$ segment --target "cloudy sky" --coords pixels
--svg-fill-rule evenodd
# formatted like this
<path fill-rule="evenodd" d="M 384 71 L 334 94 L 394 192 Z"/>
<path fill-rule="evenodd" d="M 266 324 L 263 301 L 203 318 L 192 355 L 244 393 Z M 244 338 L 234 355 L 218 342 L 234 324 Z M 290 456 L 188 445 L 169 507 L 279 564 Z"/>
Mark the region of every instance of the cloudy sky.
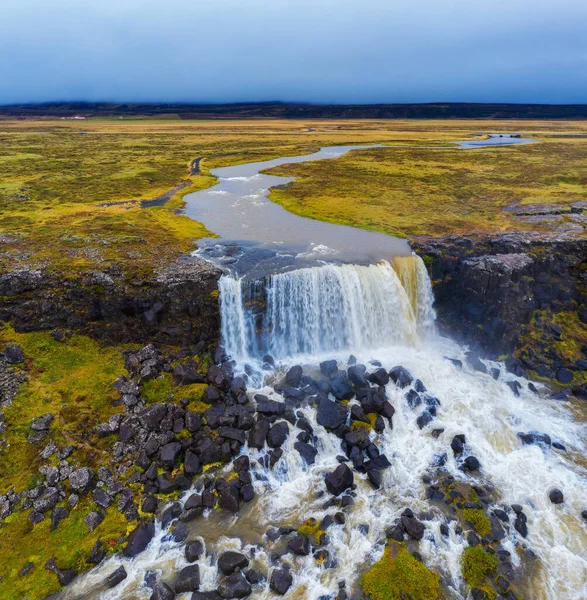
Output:
<path fill-rule="evenodd" d="M 587 103 L 587 0 L 49 0 L 0 0 L 0 103 L 75 100 L 224 102 L 273 100 L 331 103 L 458 101 L 481 101 Z"/>

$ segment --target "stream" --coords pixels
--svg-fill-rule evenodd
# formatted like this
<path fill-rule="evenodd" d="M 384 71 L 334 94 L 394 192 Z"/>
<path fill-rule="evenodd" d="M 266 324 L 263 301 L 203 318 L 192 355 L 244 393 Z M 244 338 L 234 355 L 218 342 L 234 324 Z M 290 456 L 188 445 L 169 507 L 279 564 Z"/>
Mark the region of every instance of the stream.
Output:
<path fill-rule="evenodd" d="M 467 349 L 436 333 L 432 288 L 424 262 L 412 255 L 406 242 L 381 234 L 314 221 L 293 215 L 266 199 L 269 188 L 292 180 L 258 173 L 262 169 L 285 163 L 334 158 L 355 147 L 340 146 L 308 155 L 214 170 L 221 182 L 212 188 L 186 196 L 186 213 L 220 235 L 219 239 L 209 240 L 200 252 L 226 269 L 219 283 L 223 343 L 238 372 L 247 374 L 249 398 L 262 394 L 281 403 L 284 399 L 283 377 L 293 365 L 302 365 L 307 385 L 329 390 L 328 378 L 319 369 L 320 362 L 333 359 L 340 374 L 356 363 L 364 365 L 367 373 L 403 365 L 414 378 L 403 388 L 390 381 L 383 386 L 396 414 L 380 431 L 370 431 L 370 440 L 391 463 L 383 472 L 379 489 L 374 488 L 365 472 L 355 472 L 352 499 L 339 519 L 340 506 L 330 503 L 323 476 L 338 467 L 342 441 L 318 422 L 316 406 L 304 399 L 297 402 L 295 423 L 285 421 L 289 434 L 273 467 L 266 465 L 271 449 L 243 446 L 242 455 L 250 458 L 255 498 L 234 515 L 215 510 L 190 523 L 189 540 L 200 540 L 206 549 L 198 561 L 201 592 L 218 589 L 218 555 L 228 550 L 243 552 L 262 577 L 248 597 L 257 600 L 278 599 L 268 582 L 274 568 L 289 567 L 293 579 L 285 599 L 334 600 L 343 586 L 348 598 L 360 598 L 360 576 L 382 556 L 389 527 L 409 508 L 426 527 L 421 541 L 408 543 L 428 567 L 439 573 L 446 597 L 453 600 L 469 598 L 461 571 L 461 556 L 472 541 L 445 503 L 428 498 L 427 489 L 438 473 L 438 464 L 456 483 L 491 490 L 486 512 L 503 511 L 509 522 L 503 524 L 499 573 L 506 572 L 523 598 L 530 600 L 579 600 L 587 597 L 587 528 L 580 514 L 586 508 L 585 427 L 574 416 L 569 402 L 554 401 L 542 386 L 507 372 L 502 364 L 484 360 L 485 373 L 467 359 Z M 146 551 L 131 560 L 117 555 L 77 579 L 59 595 L 62 600 L 151 598 L 144 574 L 151 572 L 172 586 L 177 572 L 187 565 L 184 544 L 174 541 L 157 521 L 155 536 Z M 296 555 L 278 537 L 272 541 L 269 531 L 296 529 L 308 519 L 335 519 L 328 529 L 327 558 L 318 560 L 316 554 Z M 311 426 L 315 460 L 309 465 L 296 448 L 298 437 L 308 430 L 302 422 Z M 104 578 L 122 564 L 129 576 L 113 590 L 104 590 Z M 546 433 L 553 443 L 524 444 L 518 434 Z M 518 509 L 527 516 L 528 535 L 524 536 L 512 526 Z M 467 443 L 463 456 L 452 455 L 451 439 L 464 434 Z M 463 457 L 474 455 L 481 465 L 477 471 L 463 471 Z M 564 503 L 554 505 L 547 496 L 554 487 L 564 491 Z M 519 138 L 489 138 L 482 145 L 528 142 Z M 428 411 L 432 419 L 422 427 L 419 418 Z M 425 407 L 430 398 L 435 399 L 433 412 Z M 420 393 L 426 402 L 412 401 Z M 347 406 L 359 404 L 354 396 Z M 191 491 L 180 497 L 184 504 Z"/>

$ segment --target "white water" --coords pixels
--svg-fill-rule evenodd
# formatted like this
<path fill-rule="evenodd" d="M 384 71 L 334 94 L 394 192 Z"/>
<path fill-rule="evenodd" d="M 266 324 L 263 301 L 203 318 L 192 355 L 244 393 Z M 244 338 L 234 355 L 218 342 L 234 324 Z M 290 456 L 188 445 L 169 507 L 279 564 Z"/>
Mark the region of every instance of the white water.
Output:
<path fill-rule="evenodd" d="M 435 473 L 431 466 L 435 456 L 447 452 L 449 459 L 445 467 L 455 478 L 475 484 L 489 484 L 502 494 L 497 506 L 521 504 L 528 518 L 529 537 L 524 540 L 511 527 L 502 545 L 511 552 L 513 565 L 520 570 L 523 597 L 533 600 L 579 600 L 587 598 L 587 528 L 579 513 L 587 507 L 587 483 L 585 475 L 585 427 L 574 419 L 567 403 L 554 402 L 529 391 L 526 380 L 503 372 L 498 380 L 467 368 L 458 369 L 444 356 L 465 360 L 464 348 L 432 334 L 431 291 L 425 268 L 417 258 L 410 262 L 367 266 L 326 266 L 278 275 L 268 283 L 266 316 L 274 329 L 266 340 L 259 340 L 246 301 L 248 287 L 244 281 L 225 276 L 220 283 L 225 347 L 241 362 L 254 363 L 266 342 L 280 362 L 280 373 L 296 362 L 313 369 L 321 360 L 336 358 L 343 369 L 351 350 L 362 364 L 376 358 L 388 369 L 401 363 L 441 401 L 436 420 L 422 431 L 415 425 L 419 411 L 408 408 L 403 392 L 390 382 L 386 392 L 395 409 L 393 428 L 371 438 L 391 461 L 380 490 L 374 491 L 363 475 L 355 473 L 356 496 L 354 505 L 346 510 L 346 524 L 330 526 L 328 549 L 338 566 L 328 569 L 311 558 L 285 554 L 280 561 L 293 567 L 294 584 L 285 598 L 315 600 L 324 595 L 334 597 L 339 581 L 345 581 L 349 592 L 367 566 L 381 556 L 386 529 L 407 506 L 417 513 L 427 512 L 425 535 L 418 548 L 426 564 L 440 573 L 450 598 L 466 598 L 459 560 L 467 543 L 465 534 L 459 536 L 452 521 L 448 538 L 440 535 L 440 526 L 447 517 L 427 502 L 422 476 Z M 217 571 L 213 554 L 229 549 L 256 550 L 252 566 L 270 575 L 272 547 L 266 540 L 259 549 L 255 544 L 269 525 L 299 527 L 305 519 L 336 513 L 339 508 L 322 509 L 326 499 L 323 475 L 337 467 L 341 441 L 317 424 L 313 407 L 301 408 L 313 427 L 318 451 L 315 464 L 308 468 L 294 448 L 298 429 L 290 425 L 290 435 L 283 447 L 284 455 L 272 471 L 256 465 L 256 501 L 238 518 L 227 516 L 220 522 L 216 513 L 194 523 L 194 535 L 202 535 L 209 554 L 200 560 L 203 590 L 215 590 Z M 161 531 L 146 552 L 131 561 L 114 558 L 74 583 L 63 596 L 69 600 L 83 598 L 149 598 L 151 592 L 141 583 L 145 570 L 157 570 L 164 580 L 173 581 L 173 574 L 186 565 L 182 545 L 161 541 Z M 455 434 L 465 434 L 471 453 L 481 461 L 481 473 L 471 478 L 460 471 L 449 448 Z M 566 452 L 520 444 L 517 432 L 542 431 L 567 447 Z M 100 593 L 97 586 L 123 561 L 130 576 L 113 591 Z M 525 570 L 519 549 L 529 547 L 538 557 L 532 574 Z M 547 494 L 554 486 L 562 490 L 566 499 L 563 505 L 552 505 Z M 254 588 L 253 600 L 275 599 L 267 584 Z M 520 397 L 516 397 L 505 383 L 515 379 L 523 385 Z M 279 398 L 271 386 L 263 386 L 261 392 Z M 444 427 L 444 432 L 435 440 L 429 430 Z M 255 460 L 266 451 L 244 450 Z M 365 524 L 370 528 L 365 535 L 358 527 Z"/>

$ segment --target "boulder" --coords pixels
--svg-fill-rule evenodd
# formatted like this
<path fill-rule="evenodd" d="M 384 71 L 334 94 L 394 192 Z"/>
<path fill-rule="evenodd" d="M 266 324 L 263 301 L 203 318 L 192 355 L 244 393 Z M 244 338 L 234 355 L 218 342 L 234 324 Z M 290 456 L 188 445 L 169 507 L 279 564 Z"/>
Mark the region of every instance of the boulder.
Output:
<path fill-rule="evenodd" d="M 100 511 L 92 511 L 84 517 L 84 521 L 90 530 L 90 531 L 94 531 L 101 523 L 105 519 L 105 514 Z"/>
<path fill-rule="evenodd" d="M 244 554 L 234 551 L 228 551 L 221 554 L 218 559 L 218 567 L 223 574 L 227 576 L 232 574 L 238 569 L 243 570 L 248 566 L 249 562 L 248 558 Z"/>
<path fill-rule="evenodd" d="M 257 403 L 257 412 L 265 415 L 272 416 L 280 416 L 284 414 L 285 409 L 285 405 L 284 403 L 269 399 L 265 396 L 258 394 L 254 396 Z"/>
<path fill-rule="evenodd" d="M 433 421 L 433 418 L 429 411 L 424 411 L 418 416 L 417 420 L 417 424 L 420 429 L 422 429 L 426 426 L 431 422 Z"/>
<path fill-rule="evenodd" d="M 272 426 L 269 431 L 267 435 L 267 444 L 272 448 L 279 448 L 285 441 L 289 433 L 289 428 L 288 424 L 284 421 L 280 421 Z"/>
<path fill-rule="evenodd" d="M 262 449 L 265 444 L 269 429 L 269 423 L 264 420 L 258 420 L 253 426 L 250 430 L 248 436 L 248 442 L 250 447 L 253 448 Z"/>
<path fill-rule="evenodd" d="M 463 462 L 463 466 L 462 466 L 464 471 L 472 472 L 476 471 L 480 468 L 480 464 L 478 459 L 476 457 L 472 456 L 468 456 Z"/>
<path fill-rule="evenodd" d="M 295 555 L 305 556 L 309 555 L 311 549 L 310 542 L 307 536 L 302 535 L 298 535 L 291 539 L 288 543 L 288 547 Z"/>
<path fill-rule="evenodd" d="M 184 471 L 187 475 L 191 476 L 195 475 L 199 472 L 201 467 L 199 458 L 195 453 L 190 450 L 185 452 L 184 465 Z"/>
<path fill-rule="evenodd" d="M 296 388 L 300 386 L 303 373 L 303 369 L 299 364 L 290 368 L 286 374 L 285 378 L 285 382 L 290 386 Z"/>
<path fill-rule="evenodd" d="M 317 414 L 317 422 L 324 427 L 328 429 L 333 430 L 347 421 L 348 413 L 348 408 L 342 405 L 332 401 L 326 397 L 322 397 L 319 402 Z"/>
<path fill-rule="evenodd" d="M 341 464 L 332 472 L 327 474 L 325 478 L 326 486 L 329 492 L 335 496 L 337 496 L 353 485 L 354 481 L 354 477 L 350 468 L 345 464 Z"/>
<path fill-rule="evenodd" d="M 294 447 L 299 453 L 308 465 L 314 464 L 317 451 L 315 447 L 308 443 L 297 441 L 294 445 Z"/>
<path fill-rule="evenodd" d="M 199 559 L 199 558 L 204 552 L 204 547 L 201 541 L 196 540 L 186 544 L 185 553 L 186 560 L 189 562 L 193 562 Z"/>
<path fill-rule="evenodd" d="M 424 534 L 425 528 L 424 524 L 417 519 L 413 514 L 411 510 L 408 509 L 402 514 L 401 518 L 401 522 L 404 529 L 407 534 L 411 537 L 416 540 L 421 540 Z"/>
<path fill-rule="evenodd" d="M 189 362 L 186 364 L 178 364 L 174 371 L 173 375 L 176 383 L 179 385 L 185 385 L 204 382 L 204 378 L 197 372 L 196 366 L 193 362 Z"/>
<path fill-rule="evenodd" d="M 174 587 L 176 594 L 198 591 L 200 583 L 200 573 L 198 565 L 191 565 L 181 569 Z"/>
<path fill-rule="evenodd" d="M 245 432 L 239 429 L 231 427 L 219 427 L 218 432 L 221 437 L 239 442 L 239 444 L 244 445 L 246 440 Z"/>
<path fill-rule="evenodd" d="M 155 524 L 153 520 L 140 522 L 129 535 L 127 540 L 127 544 L 123 550 L 123 555 L 128 558 L 133 558 L 145 550 L 153 538 L 155 531 Z"/>
<path fill-rule="evenodd" d="M 459 456 L 463 453 L 466 442 L 465 434 L 461 434 L 454 436 L 451 442 L 451 448 L 455 456 Z"/>
<path fill-rule="evenodd" d="M 356 387 L 369 387 L 369 382 L 366 375 L 366 369 L 365 365 L 353 365 L 348 368 L 347 372 L 348 378 L 352 385 Z"/>
<path fill-rule="evenodd" d="M 352 387 L 349 382 L 345 372 L 340 372 L 331 379 L 330 386 L 330 390 L 331 392 L 337 400 L 350 400 L 354 396 L 354 392 Z"/>
<path fill-rule="evenodd" d="M 174 600 L 176 596 L 175 592 L 164 582 L 159 582 L 154 585 L 153 591 L 150 597 L 150 600 Z"/>
<path fill-rule="evenodd" d="M 252 590 L 251 586 L 244 576 L 240 573 L 235 573 L 222 580 L 218 587 L 218 592 L 221 598 L 226 599 L 243 598 L 251 594 Z"/>
<path fill-rule="evenodd" d="M 320 370 L 325 377 L 330 378 L 334 377 L 338 372 L 337 360 L 328 360 L 320 363 Z"/>
<path fill-rule="evenodd" d="M 383 386 L 387 385 L 390 379 L 389 375 L 384 368 L 378 368 L 367 376 L 368 381 L 376 385 Z"/>
<path fill-rule="evenodd" d="M 4 352 L 4 356 L 6 363 L 11 364 L 16 364 L 23 363 L 25 359 L 24 351 L 23 351 L 22 347 L 16 344 L 10 343 L 6 345 Z"/>
<path fill-rule="evenodd" d="M 127 573 L 124 567 L 125 566 L 121 566 L 109 575 L 107 576 L 106 581 L 106 586 L 110 589 L 115 587 L 125 579 L 127 578 Z"/>
<path fill-rule="evenodd" d="M 413 378 L 409 371 L 402 366 L 393 367 L 389 373 L 391 379 L 398 387 L 403 388 L 408 386 L 413 382 Z"/>
<path fill-rule="evenodd" d="M 549 435 L 545 433 L 541 433 L 536 431 L 531 431 L 526 433 L 518 433 L 517 435 L 524 445 L 539 445 L 543 446 L 550 447 L 552 443 L 552 441 Z"/>
<path fill-rule="evenodd" d="M 556 489 L 552 489 L 549 493 L 549 497 L 550 501 L 554 504 L 562 504 L 564 501 L 564 496 L 561 490 L 554 488 Z"/>
<path fill-rule="evenodd" d="M 273 570 L 270 581 L 270 589 L 277 593 L 281 595 L 285 595 L 291 586 L 293 582 L 293 578 L 289 570 L 282 568 Z"/>

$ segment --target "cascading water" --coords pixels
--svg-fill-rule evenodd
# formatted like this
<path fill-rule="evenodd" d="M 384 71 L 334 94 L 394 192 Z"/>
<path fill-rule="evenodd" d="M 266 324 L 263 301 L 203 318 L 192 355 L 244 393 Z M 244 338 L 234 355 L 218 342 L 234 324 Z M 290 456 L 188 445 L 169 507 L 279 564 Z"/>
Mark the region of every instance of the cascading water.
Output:
<path fill-rule="evenodd" d="M 495 490 L 487 510 L 507 508 L 510 520 L 499 546 L 507 564 L 517 572 L 516 588 L 526 600 L 581 600 L 587 598 L 587 536 L 582 514 L 587 496 L 584 426 L 575 420 L 568 405 L 534 393 L 526 380 L 507 373 L 499 363 L 486 364 L 500 371 L 497 378 L 469 367 L 464 348 L 433 334 L 432 291 L 425 267 L 418 257 L 409 257 L 372 265 L 328 265 L 289 272 L 253 282 L 227 275 L 221 279 L 222 335 L 226 349 L 239 364 L 258 363 L 268 351 L 281 363 L 249 394 L 262 393 L 279 402 L 284 400 L 271 384 L 291 365 L 302 363 L 307 373 L 315 373 L 320 360 L 336 358 L 340 370 L 346 370 L 350 351 L 371 371 L 370 361 L 378 360 L 387 370 L 401 363 L 440 401 L 434 421 L 421 429 L 416 420 L 422 409 L 406 402 L 406 391 L 389 382 L 386 394 L 394 408 L 393 425 L 369 437 L 392 464 L 384 471 L 380 489 L 373 489 L 365 473 L 356 472 L 353 504 L 345 507 L 345 516 L 328 527 L 328 559 L 322 562 L 313 555 L 299 556 L 269 542 L 264 533 L 270 528 L 298 529 L 306 519 L 332 517 L 341 509 L 328 504 L 323 476 L 339 465 L 340 440 L 317 422 L 316 409 L 310 404 L 301 404 L 296 413 L 312 427 L 312 441 L 317 452 L 314 464 L 306 464 L 295 445 L 306 429 L 288 422 L 289 435 L 273 468 L 266 467 L 271 449 L 242 449 L 251 459 L 255 498 L 236 518 L 212 512 L 205 518 L 193 522 L 190 539 L 200 538 L 207 548 L 199 561 L 202 591 L 215 590 L 218 584 L 217 555 L 227 550 L 240 550 L 250 557 L 252 567 L 269 576 L 275 567 L 275 550 L 279 547 L 280 563 L 290 566 L 294 581 L 285 599 L 335 599 L 342 581 L 351 595 L 359 589 L 360 575 L 382 555 L 388 527 L 408 508 L 419 515 L 427 529 L 416 547 L 426 565 L 442 575 L 444 592 L 449 600 L 470 598 L 462 577 L 461 558 L 471 539 L 443 502 L 434 504 L 427 499 L 428 484 L 436 476 L 439 457 L 445 456 L 443 470 L 457 482 Z M 73 583 L 64 594 L 65 600 L 147 598 L 152 594 L 142 581 L 149 569 L 169 583 L 186 563 L 183 547 L 159 529 L 147 551 L 133 559 L 116 557 Z M 475 474 L 463 473 L 460 460 L 451 453 L 451 439 L 460 433 L 467 438 L 468 452 L 479 459 L 482 468 Z M 559 447 L 521 444 L 518 434 L 532 430 L 548 434 Z M 104 576 L 123 564 L 129 575 L 115 590 L 103 592 Z M 511 526 L 516 514 L 508 507 L 518 504 L 528 516 L 528 534 L 526 539 Z M 252 600 L 275 599 L 267 579 L 253 588 Z M 551 488 L 564 490 L 564 503 L 556 506 L 547 498 Z M 518 396 L 508 384 L 521 384 Z"/>
<path fill-rule="evenodd" d="M 301 269 L 267 277 L 264 289 L 264 299 L 259 300 L 259 283 L 224 275 L 220 282 L 223 342 L 229 354 L 238 360 L 259 358 L 260 352 L 268 352 L 275 358 L 280 360 L 302 355 L 311 356 L 328 352 L 372 350 L 396 344 L 412 344 L 433 330 L 434 314 L 432 307 L 432 291 L 424 264 L 418 256 L 394 259 L 393 265 L 386 261 L 372 265 L 329 265 Z M 266 304 L 259 313 L 257 304 Z"/>

